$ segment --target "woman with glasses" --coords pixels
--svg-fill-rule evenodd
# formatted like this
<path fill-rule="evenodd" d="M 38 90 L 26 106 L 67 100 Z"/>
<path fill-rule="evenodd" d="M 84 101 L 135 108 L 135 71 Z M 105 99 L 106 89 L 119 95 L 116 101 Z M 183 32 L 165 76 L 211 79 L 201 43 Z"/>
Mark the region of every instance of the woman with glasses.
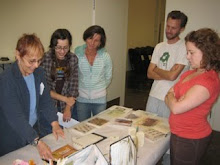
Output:
<path fill-rule="evenodd" d="M 1 111 L 0 120 L 0 128 L 1 132 L 0 139 L 0 156 L 15 150 L 29 144 L 35 145 L 42 158 L 48 159 L 52 159 L 52 154 L 50 149 L 40 138 L 45 135 L 44 130 L 45 126 L 42 122 L 42 116 L 47 116 L 46 121 L 51 124 L 51 129 L 57 140 L 58 136 L 64 137 L 63 130 L 60 128 L 54 106 L 47 87 L 43 69 L 38 68 L 44 53 L 44 48 L 39 38 L 33 34 L 25 34 L 17 41 L 16 52 L 16 62 L 8 69 L 3 72 L 0 76 L 0 113 Z"/>
<path fill-rule="evenodd" d="M 75 54 L 69 51 L 72 44 L 72 37 L 70 33 L 67 29 L 58 29 L 52 34 L 49 47 L 50 48 L 48 52 L 46 52 L 41 64 L 44 69 L 46 73 L 47 82 L 50 88 L 50 95 L 54 100 L 58 111 L 63 113 L 63 121 L 68 121 L 72 118 L 77 119 L 77 112 L 75 106 L 75 100 L 78 95 L 78 60 Z"/>
<path fill-rule="evenodd" d="M 112 64 L 111 59 L 105 48 L 106 38 L 104 29 L 100 26 L 94 25 L 85 30 L 83 37 L 85 44 L 76 48 L 75 52 L 78 58 L 79 62 L 79 96 L 77 99 L 77 112 L 79 121 L 82 121 L 91 117 L 91 113 L 95 115 L 106 109 L 106 89 L 110 83 L 112 76 Z"/>

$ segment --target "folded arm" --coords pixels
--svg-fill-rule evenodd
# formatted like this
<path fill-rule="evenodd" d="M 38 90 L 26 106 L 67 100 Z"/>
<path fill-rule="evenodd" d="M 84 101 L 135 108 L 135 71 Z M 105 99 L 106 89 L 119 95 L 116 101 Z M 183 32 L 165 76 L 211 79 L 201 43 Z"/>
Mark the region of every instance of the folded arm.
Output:
<path fill-rule="evenodd" d="M 67 97 L 57 93 L 54 91 L 50 91 L 50 94 L 53 99 L 67 103 L 66 104 L 65 108 L 63 110 L 63 121 L 69 121 L 71 118 L 71 108 L 75 103 L 75 98 L 73 97 Z"/>
<path fill-rule="evenodd" d="M 67 97 L 57 93 L 56 92 L 51 90 L 50 93 L 51 97 L 56 100 L 64 102 L 68 105 L 71 106 L 75 104 L 75 98 L 73 97 Z"/>
<path fill-rule="evenodd" d="M 188 111 L 200 105 L 208 99 L 209 99 L 210 95 L 208 89 L 203 86 L 199 85 L 196 85 L 194 86 L 188 90 L 186 94 L 177 100 L 175 96 L 172 87 L 171 89 L 167 94 L 165 98 L 165 102 L 168 107 L 169 107 L 170 111 L 174 114 L 180 114 Z"/>
<path fill-rule="evenodd" d="M 148 68 L 148 73 L 147 71 L 148 78 L 150 78 L 156 80 L 167 80 L 172 81 L 176 80 L 179 75 L 182 71 L 184 69 L 185 65 L 180 64 L 176 64 L 169 70 L 164 70 L 157 67 L 156 64 L 150 63 L 149 67 Z"/>
<path fill-rule="evenodd" d="M 151 63 L 150 64 L 148 68 L 147 75 L 148 78 L 156 80 L 162 80 L 162 77 L 157 74 L 154 70 L 157 66 L 155 65 L 157 64 Z"/>

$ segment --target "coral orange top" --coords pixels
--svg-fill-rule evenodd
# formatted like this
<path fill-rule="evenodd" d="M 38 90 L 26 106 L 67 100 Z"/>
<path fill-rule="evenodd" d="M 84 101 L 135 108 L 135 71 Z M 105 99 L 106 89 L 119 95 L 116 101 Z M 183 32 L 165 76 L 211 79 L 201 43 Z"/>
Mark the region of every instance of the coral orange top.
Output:
<path fill-rule="evenodd" d="M 210 94 L 210 98 L 198 106 L 184 113 L 180 114 L 176 114 L 176 115 L 171 112 L 169 120 L 171 132 L 176 135 L 184 138 L 195 139 L 200 139 L 205 137 L 209 135 L 212 131 L 211 127 L 207 120 L 208 115 L 211 110 L 212 106 L 218 97 L 220 92 L 220 80 L 218 74 L 213 70 L 208 71 L 196 77 L 195 77 L 188 81 L 184 82 L 182 82 L 184 78 L 191 74 L 195 72 L 195 70 L 192 70 L 185 72 L 180 78 L 179 82 L 176 83 L 174 87 L 175 97 L 178 99 L 186 93 L 189 89 L 195 85 L 201 85 L 208 89 L 208 90 Z"/>

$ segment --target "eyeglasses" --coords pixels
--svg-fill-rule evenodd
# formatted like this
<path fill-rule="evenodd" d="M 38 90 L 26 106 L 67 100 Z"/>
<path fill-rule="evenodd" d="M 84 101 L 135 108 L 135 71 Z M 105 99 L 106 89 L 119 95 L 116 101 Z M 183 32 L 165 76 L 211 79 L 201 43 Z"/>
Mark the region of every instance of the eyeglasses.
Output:
<path fill-rule="evenodd" d="M 29 60 L 24 57 L 21 59 L 23 59 L 30 65 L 34 65 L 36 62 L 39 66 L 42 61 L 42 58 L 38 60 L 32 59 L 33 60 Z"/>
<path fill-rule="evenodd" d="M 62 50 L 66 52 L 69 51 L 69 47 L 67 47 L 55 46 L 55 50 L 58 51 L 62 51 Z"/>

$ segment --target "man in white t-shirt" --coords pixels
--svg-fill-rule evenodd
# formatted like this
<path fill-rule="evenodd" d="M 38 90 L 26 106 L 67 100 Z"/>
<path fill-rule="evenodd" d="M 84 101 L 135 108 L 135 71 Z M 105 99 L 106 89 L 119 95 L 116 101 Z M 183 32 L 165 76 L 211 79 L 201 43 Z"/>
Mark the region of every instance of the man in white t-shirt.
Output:
<path fill-rule="evenodd" d="M 170 88 L 173 86 L 183 72 L 189 69 L 188 61 L 186 58 L 187 53 L 184 41 L 180 40 L 179 36 L 181 32 L 183 32 L 185 28 L 188 19 L 186 15 L 180 11 L 172 11 L 167 15 L 166 30 L 166 35 L 167 41 L 157 44 L 154 50 L 152 57 L 151 62 L 148 68 L 147 75 L 149 79 L 154 79 L 149 96 L 146 107 L 146 111 L 158 114 L 158 116 L 168 118 L 170 114 L 170 111 L 164 102 L 165 96 Z M 164 165 L 170 165 L 170 160 L 169 151 L 164 155 L 162 163 Z"/>
<path fill-rule="evenodd" d="M 158 114 L 159 116 L 169 118 L 170 112 L 164 101 L 165 96 L 170 88 L 173 86 L 180 75 L 181 74 L 188 69 L 188 62 L 186 58 L 186 54 L 187 54 L 185 45 L 185 41 L 180 40 L 179 36 L 181 32 L 183 32 L 188 19 L 186 15 L 180 11 L 173 11 L 168 14 L 167 18 L 166 27 L 166 35 L 167 41 L 157 44 L 154 50 L 152 57 L 151 62 L 148 68 L 147 75 L 149 79 L 154 79 L 151 89 L 146 107 L 146 111 Z"/>

